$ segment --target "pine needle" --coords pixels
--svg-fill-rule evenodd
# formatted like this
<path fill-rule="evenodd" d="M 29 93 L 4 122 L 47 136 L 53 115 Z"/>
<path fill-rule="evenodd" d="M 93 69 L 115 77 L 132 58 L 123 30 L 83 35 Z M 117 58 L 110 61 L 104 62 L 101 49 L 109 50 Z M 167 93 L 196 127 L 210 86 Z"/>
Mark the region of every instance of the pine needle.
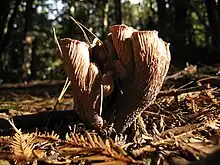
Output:
<path fill-rule="evenodd" d="M 59 50 L 62 56 L 62 52 L 61 47 L 58 41 L 56 34 L 55 28 L 51 29 L 53 30 L 54 38 Z"/>
<path fill-rule="evenodd" d="M 60 101 L 68 88 L 71 83 L 71 82 L 67 76 L 65 83 L 61 92 L 58 98 L 58 101 Z"/>
<path fill-rule="evenodd" d="M 71 80 L 70 82 L 67 76 L 65 83 L 61 92 L 55 104 L 54 109 L 56 109 L 56 107 L 59 102 L 62 98 L 69 86 L 71 82 Z M 61 47 L 58 41 L 56 34 L 55 28 L 53 28 L 53 32 L 55 41 L 62 56 L 62 52 Z"/>
<path fill-rule="evenodd" d="M 78 21 L 77 21 L 72 17 L 70 15 L 70 17 L 78 26 L 82 31 L 86 40 L 89 45 L 91 45 L 91 44 L 88 37 L 83 29 Z"/>
<path fill-rule="evenodd" d="M 21 134 L 22 134 L 21 130 L 16 128 L 15 124 L 14 123 L 13 119 L 7 119 L 10 124 L 16 132 L 16 133 Z"/>
<path fill-rule="evenodd" d="M 97 39 L 99 43 L 103 44 L 103 42 L 93 33 L 84 25 L 81 23 L 77 21 L 72 17 L 70 15 L 70 17 L 80 28 L 84 34 L 86 41 L 88 38 L 85 32 L 82 28 L 82 27 L 88 31 L 91 35 Z M 89 41 L 88 43 L 90 43 Z"/>

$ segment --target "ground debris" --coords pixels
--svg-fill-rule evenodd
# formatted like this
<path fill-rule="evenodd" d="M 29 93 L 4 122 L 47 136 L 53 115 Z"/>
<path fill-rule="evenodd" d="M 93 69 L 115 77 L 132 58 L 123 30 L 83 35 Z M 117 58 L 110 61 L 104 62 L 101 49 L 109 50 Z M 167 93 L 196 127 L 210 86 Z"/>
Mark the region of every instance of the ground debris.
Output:
<path fill-rule="evenodd" d="M 93 164 L 190 164 L 207 164 L 218 158 L 220 147 L 220 111 L 219 107 L 220 103 L 220 93 L 219 87 L 212 84 L 201 84 L 199 79 L 197 83 L 189 81 L 185 84 L 177 85 L 170 88 L 169 84 L 164 84 L 163 90 L 157 98 L 156 102 L 143 112 L 140 119 L 129 129 L 122 135 L 111 135 L 111 138 L 101 136 L 85 126 L 78 118 L 72 109 L 73 100 L 67 92 L 58 105 L 56 112 L 51 112 L 55 103 L 59 93 L 55 95 L 48 92 L 49 97 L 45 95 L 34 94 L 34 88 L 24 90 L 24 93 L 16 92 L 15 88 L 7 88 L 8 92 L 1 93 L 0 108 L 0 159 L 4 161 L 17 163 L 40 162 L 51 164 L 84 164 L 88 163 Z M 16 132 L 11 126 L 8 121 L 9 118 L 14 120 L 15 127 L 23 129 L 20 133 Z M 50 124 L 46 128 L 47 118 L 52 115 Z M 46 88 L 43 87 L 46 93 Z"/>

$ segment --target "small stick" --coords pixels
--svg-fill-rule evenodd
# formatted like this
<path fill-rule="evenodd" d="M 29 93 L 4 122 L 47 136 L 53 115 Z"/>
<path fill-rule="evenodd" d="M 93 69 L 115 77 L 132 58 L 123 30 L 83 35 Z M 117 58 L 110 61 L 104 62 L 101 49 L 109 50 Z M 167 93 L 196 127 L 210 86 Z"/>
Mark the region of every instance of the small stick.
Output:
<path fill-rule="evenodd" d="M 83 24 L 77 21 L 74 18 L 70 16 L 70 17 L 80 27 L 86 37 L 85 38 L 87 37 L 88 38 L 85 32 L 84 32 L 84 30 L 82 30 L 82 27 L 87 30 L 90 34 L 93 35 L 100 43 L 103 44 L 103 42 L 93 33 L 85 26 Z M 83 26 L 81 27 L 81 26 Z"/>
<path fill-rule="evenodd" d="M 17 129 L 14 123 L 13 119 L 7 119 L 10 124 L 17 133 L 22 134 L 21 129 Z"/>
<path fill-rule="evenodd" d="M 59 96 L 55 104 L 50 116 L 49 117 L 46 124 L 46 128 L 48 126 L 51 119 L 53 115 L 53 114 L 56 110 L 56 108 L 63 96 L 71 83 L 71 82 L 68 78 L 67 76 L 65 83 Z"/>
<path fill-rule="evenodd" d="M 175 96 L 185 93 L 200 91 L 207 89 L 206 90 L 210 89 L 212 88 L 208 88 L 201 86 L 197 86 L 199 87 L 192 87 L 184 89 L 178 89 L 180 90 L 174 89 L 170 91 L 161 91 L 158 95 L 158 97 L 167 96 Z"/>
<path fill-rule="evenodd" d="M 59 96 L 54 106 L 52 113 L 49 117 L 47 121 L 46 126 L 47 127 L 55 110 L 56 110 L 56 108 L 63 96 L 71 83 L 71 82 L 67 76 L 65 83 Z M 53 32 L 55 41 L 61 54 L 62 57 L 62 50 L 57 38 L 55 30 L 55 28 L 53 28 Z"/>
<path fill-rule="evenodd" d="M 103 100 L 103 84 L 101 83 L 100 96 L 100 109 L 99 114 L 101 117 L 102 112 Z"/>
<path fill-rule="evenodd" d="M 90 46 L 91 44 L 88 37 L 83 29 L 78 21 L 77 21 L 72 17 L 70 15 L 70 17 L 78 26 L 82 31 L 86 40 L 87 41 Z"/>
<path fill-rule="evenodd" d="M 62 56 L 62 50 L 57 38 L 55 30 L 55 28 L 53 28 L 53 32 L 55 41 Z"/>

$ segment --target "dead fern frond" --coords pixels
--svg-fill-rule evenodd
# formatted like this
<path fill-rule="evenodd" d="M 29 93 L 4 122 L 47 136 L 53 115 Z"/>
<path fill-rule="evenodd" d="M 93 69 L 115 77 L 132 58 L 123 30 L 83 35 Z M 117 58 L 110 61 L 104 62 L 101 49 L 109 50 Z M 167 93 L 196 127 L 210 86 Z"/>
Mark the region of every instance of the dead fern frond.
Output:
<path fill-rule="evenodd" d="M 30 160 L 33 156 L 33 149 L 34 145 L 33 140 L 34 142 L 35 137 L 33 133 L 31 134 L 24 134 L 19 130 L 18 130 L 14 124 L 13 120 L 8 119 L 9 122 L 16 132 L 16 133 L 13 137 L 13 141 L 11 142 L 11 146 L 13 150 L 16 160 L 16 161 L 23 160 Z"/>
<path fill-rule="evenodd" d="M 97 134 L 93 134 L 86 132 L 84 136 L 82 135 L 75 134 L 71 133 L 68 137 L 68 139 L 66 139 L 67 143 L 71 145 L 71 147 L 60 148 L 62 149 L 60 150 L 66 153 L 68 153 L 67 152 L 73 156 L 80 155 L 85 155 L 82 157 L 76 159 L 92 161 L 93 159 L 98 158 L 95 160 L 99 160 L 104 162 L 113 161 L 125 163 L 132 163 L 136 164 L 137 163 L 142 163 L 137 161 L 136 161 L 130 157 L 128 155 L 123 149 L 115 144 L 112 139 L 105 139 L 105 141 L 99 136 Z"/>
<path fill-rule="evenodd" d="M 212 128 L 212 129 L 216 129 L 216 130 L 220 128 L 220 120 L 218 119 L 212 119 L 214 120 L 208 119 L 205 124 L 206 126 Z"/>
<path fill-rule="evenodd" d="M 38 138 L 39 138 L 51 141 L 59 141 L 60 139 L 59 140 L 59 135 L 57 134 L 53 131 L 51 133 L 47 132 L 41 133 L 43 132 L 35 132 L 35 136 Z"/>
<path fill-rule="evenodd" d="M 33 155 L 38 158 L 43 158 L 45 156 L 46 150 L 41 150 L 37 149 L 39 150 L 33 150 Z"/>
<path fill-rule="evenodd" d="M 13 136 L 13 140 L 11 146 L 12 144 L 13 151 L 15 155 L 17 160 L 30 160 L 32 158 L 33 154 L 32 152 L 33 152 L 34 143 L 33 142 L 35 138 L 34 134 L 27 134 L 17 133 Z"/>
<path fill-rule="evenodd" d="M 54 164 L 58 165 L 59 164 L 60 165 L 64 165 L 72 163 L 71 162 L 71 160 L 57 161 L 59 160 L 53 159 L 42 159 L 40 160 L 44 163 L 42 164 Z"/>

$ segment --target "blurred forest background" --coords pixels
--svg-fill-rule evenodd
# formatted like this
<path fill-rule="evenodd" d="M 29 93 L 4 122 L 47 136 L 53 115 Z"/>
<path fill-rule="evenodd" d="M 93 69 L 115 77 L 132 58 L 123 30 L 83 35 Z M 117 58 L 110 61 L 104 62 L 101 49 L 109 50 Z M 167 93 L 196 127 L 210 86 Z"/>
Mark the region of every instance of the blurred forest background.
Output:
<path fill-rule="evenodd" d="M 1 0 L 0 5 L 0 82 L 11 82 L 26 81 L 38 79 L 64 79 L 65 76 L 60 67 L 61 63 L 54 39 L 52 29 L 55 26 L 58 38 L 70 37 L 76 39 L 85 40 L 81 30 L 73 22 L 69 16 L 71 16 L 86 26 L 101 39 L 104 40 L 108 32 L 108 27 L 114 24 L 126 24 L 138 29 L 150 30 L 154 29 L 159 31 L 159 36 L 171 44 L 172 64 L 181 67 L 185 66 L 186 62 L 199 65 L 204 64 L 212 64 L 220 62 L 220 0 L 111 0 L 18 0 Z"/>

